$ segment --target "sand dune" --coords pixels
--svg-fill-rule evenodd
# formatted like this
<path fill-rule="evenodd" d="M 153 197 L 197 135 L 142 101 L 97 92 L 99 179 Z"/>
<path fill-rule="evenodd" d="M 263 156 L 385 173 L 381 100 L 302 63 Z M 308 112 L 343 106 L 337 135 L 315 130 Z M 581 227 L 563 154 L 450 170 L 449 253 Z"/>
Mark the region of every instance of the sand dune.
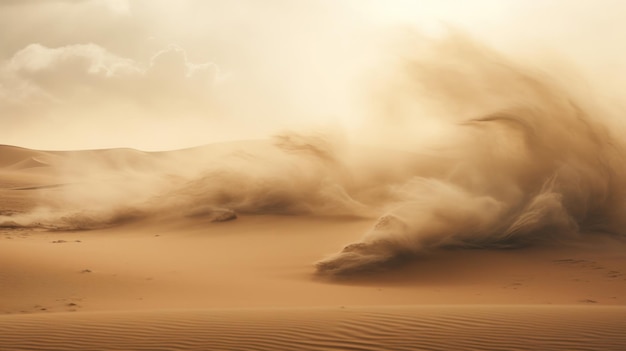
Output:
<path fill-rule="evenodd" d="M 24 168 L 29 168 L 27 162 L 34 162 L 44 164 L 37 159 L 49 156 L 53 156 L 53 153 L 33 150 L 29 149 L 6 145 L 0 145 L 0 167 L 5 168 L 15 168 L 19 169 Z"/>
<path fill-rule="evenodd" d="M 626 340 L 623 330 L 626 326 L 626 309 L 622 307 L 524 306 L 487 306 L 453 306 L 351 307 L 305 309 L 209 310 L 89 313 L 0 317 L 0 348 L 10 350 L 263 350 L 518 350 L 623 350 Z"/>
<path fill-rule="evenodd" d="M 347 243 L 355 241 L 378 221 L 374 215 L 315 214 L 289 205 L 295 198 L 288 194 L 277 196 L 287 202 L 265 203 L 242 198 L 233 221 L 215 221 L 232 210 L 204 202 L 201 193 L 213 189 L 201 169 L 209 163 L 234 157 L 239 162 L 248 162 L 253 149 L 274 150 L 271 143 L 263 141 L 222 144 L 172 152 L 148 153 L 132 150 L 111 150 L 47 152 L 8 147 L 2 149 L 5 165 L 0 171 L 1 194 L 0 213 L 0 350 L 231 350 L 352 349 L 356 350 L 465 349 L 488 350 L 622 350 L 626 342 L 622 334 L 626 317 L 626 244 L 616 236 L 598 234 L 512 250 L 451 248 L 434 250 L 355 275 L 331 276 L 316 273 L 312 263 Z M 174 173 L 175 169 L 204 155 L 204 165 Z M 251 204 L 268 206 L 262 211 L 247 211 Z M 48 156 L 45 166 L 30 161 Z M 233 186 L 246 186 L 237 180 Z"/>
<path fill-rule="evenodd" d="M 623 350 L 626 344 L 622 331 L 626 325 L 626 237 L 623 232 L 626 206 L 626 148 L 604 110 L 573 87 L 510 60 L 463 37 L 452 37 L 434 46 L 428 55 L 409 54 L 400 79 L 388 82 L 391 104 L 409 112 L 422 103 L 411 92 L 425 84 L 450 116 L 442 112 L 442 144 L 425 146 L 415 140 L 412 130 L 420 126 L 413 113 L 397 120 L 405 120 L 397 137 L 381 128 L 383 143 L 362 144 L 326 131 L 286 132 L 267 139 L 230 142 L 172 151 L 148 152 L 128 148 L 47 152 L 0 145 L 0 350 L 189 350 L 376 349 L 577 350 Z M 397 128 L 385 116 L 379 122 L 386 128 Z"/>
<path fill-rule="evenodd" d="M 148 217 L 208 217 L 219 220 L 227 214 L 348 216 L 378 220 L 356 240 L 342 244 L 333 255 L 321 257 L 316 270 L 327 275 L 348 275 L 377 269 L 444 248 L 515 248 L 573 241 L 600 233 L 624 237 L 626 199 L 626 146 L 619 136 L 618 116 L 596 101 L 591 91 L 569 84 L 570 76 L 553 76 L 526 64 L 515 61 L 458 33 L 439 40 L 423 39 L 421 45 L 406 45 L 407 49 L 386 78 L 381 78 L 381 100 L 401 111 L 375 116 L 372 128 L 380 124 L 377 140 L 361 139 L 351 140 L 338 133 L 314 131 L 284 132 L 267 139 L 207 145 L 191 149 L 153 153 L 130 149 L 89 150 L 52 153 L 4 146 L 3 172 L 12 175 L 12 190 L 56 189 L 39 197 L 37 210 L 0 219 L 0 225 L 60 230 L 100 229 Z M 441 130 L 438 142 L 430 145 L 413 137 L 429 114 L 435 115 Z M 429 90 L 429 95 L 418 94 L 414 91 Z"/>
<path fill-rule="evenodd" d="M 625 244 L 609 236 L 586 237 L 579 240 L 514 250 L 436 250 L 382 270 L 374 270 L 366 274 L 333 278 L 315 273 L 312 263 L 346 243 L 356 240 L 377 221 L 370 217 L 240 213 L 234 221 L 215 223 L 211 208 L 184 208 L 162 213 L 163 203 L 152 204 L 166 193 L 151 193 L 133 208 L 118 207 L 114 197 L 107 205 L 112 205 L 130 219 L 97 229 L 102 213 L 64 207 L 68 195 L 102 187 L 108 191 L 126 181 L 135 184 L 146 175 L 163 177 L 165 184 L 189 184 L 184 175 L 160 173 L 166 164 L 207 152 L 196 150 L 149 154 L 130 150 L 54 153 L 55 162 L 43 167 L 10 167 L 42 152 L 4 148 L 6 166 L 1 170 L 3 227 L 0 232 L 0 348 L 4 350 L 339 350 L 475 349 L 480 350 L 622 350 L 626 342 L 621 332 L 626 326 L 626 255 Z M 6 225 L 22 215 L 72 225 L 72 231 L 59 227 Z M 216 145 L 215 153 L 238 153 L 249 144 Z M 84 170 L 65 176 L 66 160 L 79 160 Z M 118 162 L 134 162 L 145 157 L 149 160 L 130 171 Z M 132 211 L 154 209 L 145 216 L 134 216 Z M 109 170 L 122 171 L 122 178 Z M 96 199 L 107 200 L 96 191 Z M 112 165 L 107 159 L 115 153 Z"/>
<path fill-rule="evenodd" d="M 49 313 L 53 312 L 177 308 L 297 307 L 304 306 L 446 304 L 546 304 L 623 305 L 626 294 L 626 257 L 623 244 L 611 241 L 588 244 L 581 247 L 531 248 L 510 251 L 488 250 L 458 250 L 435 252 L 390 270 L 339 279 L 315 275 L 312 264 L 321 255 L 332 252 L 343 242 L 355 239 L 371 224 L 371 220 L 266 215 L 262 216 L 241 216 L 234 221 L 219 223 L 197 218 L 174 221 L 167 219 L 146 220 L 106 229 L 87 231 L 35 231 L 31 229 L 3 229 L 0 250 L 0 285 L 11 288 L 2 291 L 0 313 Z"/>

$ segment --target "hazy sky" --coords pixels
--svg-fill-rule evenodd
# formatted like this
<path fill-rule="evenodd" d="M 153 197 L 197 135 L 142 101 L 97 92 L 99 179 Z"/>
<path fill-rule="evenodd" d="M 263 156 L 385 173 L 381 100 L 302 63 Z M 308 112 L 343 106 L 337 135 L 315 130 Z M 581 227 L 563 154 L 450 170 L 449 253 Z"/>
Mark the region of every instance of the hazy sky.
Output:
<path fill-rule="evenodd" d="M 386 53 L 384 44 L 395 31 L 410 27 L 435 35 L 441 32 L 441 22 L 463 29 L 501 49 L 519 55 L 560 55 L 590 71 L 601 71 L 597 76 L 618 88 L 625 80 L 623 44 L 626 40 L 626 2 L 618 0 L 491 0 L 384 0 L 1 0 L 0 8 L 0 143 L 45 149 L 132 147 L 149 150 L 179 148 L 232 139 L 263 137 L 283 128 L 339 124 L 348 129 L 358 121 L 362 106 L 357 106 L 369 73 Z"/>

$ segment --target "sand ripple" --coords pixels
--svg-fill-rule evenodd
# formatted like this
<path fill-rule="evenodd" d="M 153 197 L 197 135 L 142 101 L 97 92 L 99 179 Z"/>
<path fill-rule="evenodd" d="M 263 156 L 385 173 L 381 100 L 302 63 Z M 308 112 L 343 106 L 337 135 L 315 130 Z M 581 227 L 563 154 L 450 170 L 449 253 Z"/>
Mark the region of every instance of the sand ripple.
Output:
<path fill-rule="evenodd" d="M 529 350 L 624 350 L 626 346 L 626 307 L 552 306 L 416 306 L 412 307 L 362 307 L 274 310 L 207 310 L 120 312 L 67 313 L 40 315 L 9 315 L 0 317 L 0 350 L 260 350 Z"/>

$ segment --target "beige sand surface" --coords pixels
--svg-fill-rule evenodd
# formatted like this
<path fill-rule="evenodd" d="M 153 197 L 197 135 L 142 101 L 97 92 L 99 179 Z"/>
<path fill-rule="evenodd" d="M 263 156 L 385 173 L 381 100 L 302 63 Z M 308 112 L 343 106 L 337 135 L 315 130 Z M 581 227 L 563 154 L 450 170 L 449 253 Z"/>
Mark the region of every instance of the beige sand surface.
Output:
<path fill-rule="evenodd" d="M 453 250 L 434 252 L 392 269 L 359 276 L 331 279 L 314 275 L 313 262 L 359 238 L 376 220 L 326 216 L 241 215 L 232 221 L 212 223 L 211 218 L 154 216 L 106 228 L 79 231 L 53 230 L 49 228 L 12 226 L 5 221 L 0 231 L 0 350 L 201 350 L 394 349 L 501 349 L 622 350 L 626 345 L 623 331 L 626 327 L 626 244 L 601 236 L 572 244 L 509 250 Z M 50 164 L 67 155 L 2 146 L 0 160 L 0 215 L 16 218 L 56 196 L 68 187 L 67 176 Z"/>
<path fill-rule="evenodd" d="M 560 306 L 556 307 L 496 305 L 452 306 L 431 305 L 427 306 L 317 308 L 234 310 L 182 310 L 127 312 L 104 312 L 64 313 L 0 318 L 0 330 L 6 333 L 0 340 L 0 348 L 10 350 L 286 350 L 622 350 L 626 339 L 623 330 L 626 325 L 626 307 L 610 307 Z"/>

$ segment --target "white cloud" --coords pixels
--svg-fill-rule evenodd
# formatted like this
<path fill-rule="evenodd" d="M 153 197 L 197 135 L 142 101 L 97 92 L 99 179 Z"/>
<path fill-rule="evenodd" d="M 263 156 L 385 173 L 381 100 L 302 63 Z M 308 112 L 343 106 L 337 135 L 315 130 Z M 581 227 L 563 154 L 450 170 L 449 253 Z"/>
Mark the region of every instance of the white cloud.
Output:
<path fill-rule="evenodd" d="M 207 93 L 218 78 L 219 70 L 214 63 L 205 63 L 197 64 L 189 61 L 184 50 L 173 46 L 155 54 L 147 64 L 118 56 L 95 44 L 81 44 L 52 48 L 39 44 L 31 44 L 16 53 L 4 66 L 5 73 L 1 83 L 13 85 L 32 85 L 43 89 L 52 96 L 63 95 L 69 91 L 86 86 L 96 93 L 123 85 L 133 89 L 124 89 L 124 93 L 133 92 L 144 92 L 148 89 L 158 96 L 160 86 L 169 93 L 174 89 L 182 92 L 199 89 L 199 93 Z"/>
<path fill-rule="evenodd" d="M 149 66 L 145 71 L 145 75 L 150 79 L 156 82 L 168 82 L 170 85 L 176 82 L 180 85 L 176 88 L 182 88 L 182 86 L 186 86 L 196 92 L 200 92 L 211 88 L 222 78 L 219 68 L 216 64 L 210 62 L 197 64 L 189 61 L 187 54 L 182 48 L 172 45 L 168 48 L 158 52 L 151 58 Z"/>
<path fill-rule="evenodd" d="M 193 121 L 197 126 L 203 120 L 212 121 L 215 114 L 215 84 L 218 80 L 219 68 L 212 62 L 192 63 L 183 49 L 174 46 L 158 52 L 147 63 L 115 55 L 97 44 L 77 44 L 53 48 L 40 44 L 30 44 L 17 52 L 9 59 L 0 63 L 0 122 L 15 129 L 19 124 L 22 131 L 30 130 L 33 135 L 44 133 L 52 126 L 64 126 L 64 134 L 78 133 L 69 137 L 86 144 L 94 142 L 90 147 L 98 147 L 97 138 L 111 142 L 119 130 L 159 130 L 153 137 L 148 133 L 143 137 L 147 140 L 171 130 L 173 125 Z M 10 130 L 6 129 L 0 133 L 5 143 L 23 144 L 12 139 Z M 80 130 L 89 131 L 84 135 Z"/>
<path fill-rule="evenodd" d="M 51 103 L 56 102 L 56 99 L 37 85 L 27 80 L 20 78 L 15 71 L 8 69 L 8 65 L 0 66 L 0 109 L 5 109 L 8 107 L 13 107 L 23 105 L 39 105 L 46 102 Z"/>
<path fill-rule="evenodd" d="M 78 70 L 85 70 L 86 73 L 110 76 L 118 74 L 126 74 L 130 72 L 139 71 L 138 65 L 132 60 L 119 57 L 110 53 L 100 46 L 93 44 L 82 44 L 72 45 L 56 48 L 49 48 L 40 44 L 31 44 L 26 47 L 15 54 L 11 59 L 8 68 L 15 71 L 34 72 L 48 70 L 54 70 L 64 66 L 71 66 Z"/>

